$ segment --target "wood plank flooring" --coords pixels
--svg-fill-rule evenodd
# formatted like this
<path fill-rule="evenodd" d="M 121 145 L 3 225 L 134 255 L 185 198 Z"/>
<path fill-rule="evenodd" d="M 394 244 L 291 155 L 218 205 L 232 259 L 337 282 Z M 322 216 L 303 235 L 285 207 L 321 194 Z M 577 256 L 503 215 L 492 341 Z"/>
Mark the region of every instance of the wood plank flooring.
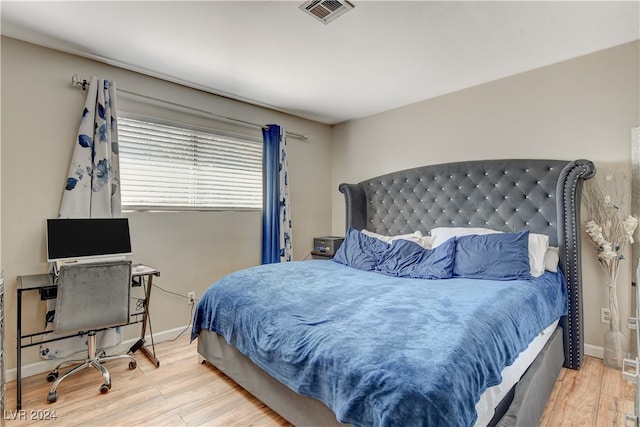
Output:
<path fill-rule="evenodd" d="M 101 377 L 95 369 L 88 369 L 62 382 L 58 389 L 58 401 L 52 404 L 47 403 L 49 384 L 39 375 L 23 379 L 23 412 L 16 414 L 15 380 L 7 385 L 7 411 L 4 415 L 6 426 L 287 426 L 291 425 L 210 365 L 196 363 L 196 343 L 189 344 L 187 336 L 175 341 L 156 344 L 156 353 L 162 365 L 158 369 L 140 353 L 135 353 L 138 364 L 136 370 L 129 370 L 126 362 L 113 361 L 107 364 L 112 376 L 112 388 L 108 394 L 100 394 Z M 538 427 L 592 426 L 615 427 L 624 425 L 624 413 L 633 414 L 633 386 L 622 379 L 619 371 L 604 367 L 600 358 L 585 357 L 585 365 L 580 371 L 562 370 Z M 55 415 L 55 419 L 37 419 Z"/>
<path fill-rule="evenodd" d="M 635 386 L 622 379 L 620 371 L 605 367 L 600 359 L 587 356 L 584 364 L 580 371 L 566 369 L 562 370 L 552 392 L 550 399 L 539 423 L 539 427 L 553 427 L 592 426 L 613 427 L 624 426 L 625 414 L 634 414 L 634 394 Z"/>

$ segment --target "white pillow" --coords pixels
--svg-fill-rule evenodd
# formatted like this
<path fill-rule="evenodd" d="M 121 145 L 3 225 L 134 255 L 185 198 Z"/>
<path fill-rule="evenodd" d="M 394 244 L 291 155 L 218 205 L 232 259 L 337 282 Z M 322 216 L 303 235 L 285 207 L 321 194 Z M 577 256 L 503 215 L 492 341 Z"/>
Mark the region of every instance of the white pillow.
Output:
<path fill-rule="evenodd" d="M 529 233 L 528 246 L 528 252 L 531 271 L 530 274 L 534 277 L 540 277 L 545 271 L 545 265 L 544 261 L 545 255 L 549 246 L 549 236 L 541 234 Z"/>
<path fill-rule="evenodd" d="M 360 231 L 366 235 L 370 237 L 376 238 L 386 243 L 390 244 L 396 240 L 408 240 L 414 242 L 418 244 L 422 247 L 426 249 L 430 249 L 432 245 L 431 243 L 432 241 L 431 236 L 423 236 L 420 231 L 416 231 L 413 233 L 391 236 L 387 236 L 383 235 L 364 229 Z"/>
<path fill-rule="evenodd" d="M 547 250 L 544 257 L 544 261 L 545 269 L 551 272 L 557 272 L 559 261 L 559 248 L 550 246 Z"/>
<path fill-rule="evenodd" d="M 362 228 L 361 233 L 362 233 L 370 237 L 375 238 L 382 241 L 386 243 L 390 243 L 390 236 L 387 236 L 376 233 Z"/>
<path fill-rule="evenodd" d="M 549 246 L 549 236 L 530 232 L 528 242 L 528 251 L 530 267 L 530 274 L 534 277 L 539 277 L 545 272 L 545 255 Z M 501 233 L 501 231 L 486 228 L 470 227 L 438 227 L 431 230 L 432 244 L 433 249 L 453 237 L 471 235 L 480 235 Z"/>
<path fill-rule="evenodd" d="M 502 232 L 496 230 L 485 228 L 463 227 L 438 227 L 431 230 L 430 234 L 432 239 L 432 248 L 435 248 L 451 238 L 459 236 L 474 235 L 480 235 L 500 233 Z"/>

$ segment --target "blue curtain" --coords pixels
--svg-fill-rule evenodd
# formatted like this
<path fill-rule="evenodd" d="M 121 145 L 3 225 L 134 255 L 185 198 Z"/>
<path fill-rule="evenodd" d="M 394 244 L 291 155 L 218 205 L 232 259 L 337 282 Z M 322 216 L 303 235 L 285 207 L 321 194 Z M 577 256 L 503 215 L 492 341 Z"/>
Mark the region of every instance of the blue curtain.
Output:
<path fill-rule="evenodd" d="M 264 146 L 263 151 L 263 209 L 262 264 L 275 263 L 285 261 L 291 261 L 292 255 L 290 201 L 288 183 L 288 165 L 285 133 L 283 128 L 273 123 L 263 129 Z"/>
<path fill-rule="evenodd" d="M 86 100 L 82 113 L 77 137 L 60 208 L 60 218 L 121 217 L 121 199 L 120 195 L 117 120 L 116 94 L 115 82 L 91 77 Z"/>

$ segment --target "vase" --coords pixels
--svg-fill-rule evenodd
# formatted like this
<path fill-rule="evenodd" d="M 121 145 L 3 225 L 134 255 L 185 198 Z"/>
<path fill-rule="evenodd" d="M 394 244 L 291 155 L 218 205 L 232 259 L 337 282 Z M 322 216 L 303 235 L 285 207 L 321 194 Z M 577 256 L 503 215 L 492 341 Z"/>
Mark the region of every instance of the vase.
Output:
<path fill-rule="evenodd" d="M 618 321 L 618 326 L 613 326 L 614 322 L 611 322 L 609 330 L 605 333 L 604 352 L 604 365 L 618 370 L 622 370 L 623 359 L 627 357 L 628 349 L 627 337 L 621 332 Z"/>
<path fill-rule="evenodd" d="M 609 285 L 609 297 L 610 313 L 609 330 L 605 333 L 604 348 L 604 365 L 615 369 L 622 370 L 623 360 L 628 356 L 628 343 L 625 334 L 621 331 L 620 318 L 618 308 L 618 303 L 615 282 Z"/>

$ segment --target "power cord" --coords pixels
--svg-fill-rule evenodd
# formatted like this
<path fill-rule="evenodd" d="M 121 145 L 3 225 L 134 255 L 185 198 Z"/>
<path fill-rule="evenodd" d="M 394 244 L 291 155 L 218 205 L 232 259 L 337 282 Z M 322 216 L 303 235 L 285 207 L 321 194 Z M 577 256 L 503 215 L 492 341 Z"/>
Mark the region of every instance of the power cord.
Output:
<path fill-rule="evenodd" d="M 176 296 L 187 299 L 191 299 L 190 298 L 184 295 L 171 291 L 165 289 L 155 284 L 153 284 L 154 287 L 166 293 Z M 195 298 L 192 299 L 197 303 L 198 301 L 199 303 L 199 299 Z"/>
<path fill-rule="evenodd" d="M 190 320 L 188 325 L 175 337 L 171 339 L 166 340 L 163 342 L 173 342 L 175 341 L 185 333 L 192 325 L 193 314 L 195 305 L 192 305 L 191 307 Z"/>
<path fill-rule="evenodd" d="M 193 298 L 194 302 L 191 306 L 188 325 L 173 338 L 161 341 L 162 342 L 174 342 L 186 332 L 192 326 L 195 304 L 200 300 L 196 298 Z M 165 289 L 160 286 L 153 284 L 152 286 L 158 289 L 163 292 L 186 299 L 191 299 L 184 295 Z M 151 323 L 151 317 L 149 312 L 147 312 L 148 323 L 149 327 L 149 331 L 151 335 L 152 341 L 152 345 L 154 345 L 153 339 L 153 335 Z M 143 309 L 145 304 L 147 300 L 143 299 L 138 301 L 136 307 L 138 309 Z"/>
<path fill-rule="evenodd" d="M 143 311 L 145 307 L 146 303 L 146 299 L 142 298 L 135 298 L 136 300 L 136 306 L 135 304 L 136 311 Z"/>

